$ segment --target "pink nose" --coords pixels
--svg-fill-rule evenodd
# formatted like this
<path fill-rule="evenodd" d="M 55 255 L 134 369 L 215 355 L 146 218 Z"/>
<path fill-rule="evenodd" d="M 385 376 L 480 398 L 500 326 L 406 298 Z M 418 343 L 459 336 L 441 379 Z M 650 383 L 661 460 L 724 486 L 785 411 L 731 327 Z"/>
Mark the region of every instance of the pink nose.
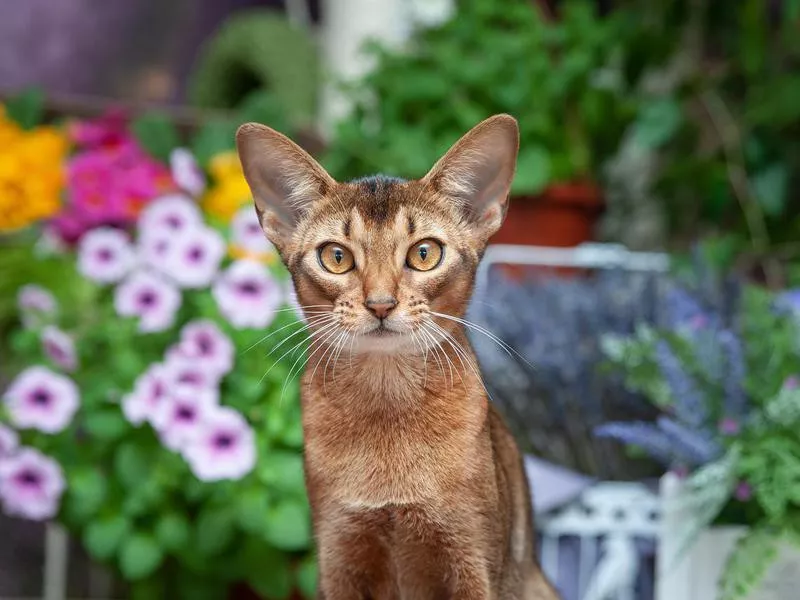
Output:
<path fill-rule="evenodd" d="M 370 298 L 366 300 L 365 305 L 378 319 L 385 319 L 388 315 L 395 307 L 397 304 L 397 300 L 393 296 L 373 299 Z"/>

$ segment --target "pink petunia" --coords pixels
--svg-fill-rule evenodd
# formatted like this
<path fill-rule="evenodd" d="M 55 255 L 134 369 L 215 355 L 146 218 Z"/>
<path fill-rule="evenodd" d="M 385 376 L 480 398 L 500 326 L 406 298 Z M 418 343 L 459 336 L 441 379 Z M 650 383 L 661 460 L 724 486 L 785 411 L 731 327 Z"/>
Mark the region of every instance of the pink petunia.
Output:
<path fill-rule="evenodd" d="M 85 234 L 80 242 L 78 252 L 78 269 L 86 277 L 91 280 L 103 283 L 110 283 L 119 281 L 129 273 L 135 264 L 135 254 L 126 233 L 120 230 L 108 227 L 102 227 L 92 230 Z"/>
<path fill-rule="evenodd" d="M 244 206 L 236 212 L 231 221 L 231 240 L 234 245 L 250 253 L 258 255 L 264 254 L 274 251 L 274 247 L 269 242 L 266 238 L 255 211 L 251 206 Z"/>
<path fill-rule="evenodd" d="M 172 177 L 180 189 L 195 197 L 199 197 L 205 189 L 206 183 L 203 173 L 194 157 L 190 151 L 184 148 L 175 148 L 170 155 L 170 165 Z"/>
<path fill-rule="evenodd" d="M 11 456 L 18 446 L 19 442 L 18 434 L 12 429 L 0 423 L 0 461 Z"/>
<path fill-rule="evenodd" d="M 165 447 L 175 451 L 182 450 L 199 431 L 200 426 L 210 412 L 217 407 L 217 396 L 210 390 L 197 389 L 191 386 L 177 386 L 172 388 L 160 404 L 153 415 L 151 421 Z"/>
<path fill-rule="evenodd" d="M 66 486 L 62 469 L 57 462 L 34 449 L 24 447 L 14 455 L 0 462 L 0 500 L 6 513 L 12 516 L 17 516 L 33 520 L 44 520 L 52 518 L 58 513 L 61 498 Z"/>
<path fill-rule="evenodd" d="M 139 332 L 153 332 L 162 331 L 172 326 L 181 303 L 181 294 L 175 286 L 158 275 L 145 271 L 138 271 L 133 274 L 115 289 L 114 303 L 117 313 L 122 316 L 139 317 Z"/>
<path fill-rule="evenodd" d="M 10 420 L 17 429 L 35 429 L 48 433 L 56 433 L 65 429 L 71 422 L 79 406 L 79 392 L 75 383 L 70 379 L 41 366 L 34 366 L 28 368 L 15 378 L 4 395 L 4 399 L 7 404 Z"/>
<path fill-rule="evenodd" d="M 201 213 L 196 203 L 191 199 L 181 194 L 171 194 L 156 199 L 143 210 L 138 221 L 138 231 L 140 237 L 146 237 L 161 232 L 166 232 L 173 235 L 181 232 L 185 232 L 201 225 L 203 221 Z"/>
<path fill-rule="evenodd" d="M 266 327 L 272 322 L 283 299 L 282 287 L 270 276 L 266 268 L 258 262 L 247 260 L 240 260 L 235 262 L 218 277 L 212 289 L 212 293 L 221 312 L 230 323 L 238 329 Z"/>
<path fill-rule="evenodd" d="M 225 243 L 221 235 L 213 229 L 206 227 L 195 227 L 183 232 L 178 237 L 174 239 L 166 255 L 164 270 L 180 286 L 186 288 L 201 288 L 209 285 L 217 274 L 221 262 L 226 253 Z"/>
<path fill-rule="evenodd" d="M 218 407 L 208 413 L 203 421 L 186 444 L 183 453 L 195 476 L 202 481 L 237 480 L 251 472 L 256 463 L 257 456 L 254 432 L 243 417 L 236 411 L 227 407 Z"/>
<path fill-rule="evenodd" d="M 28 284 L 20 288 L 17 298 L 17 305 L 21 315 L 21 319 L 24 326 L 29 328 L 38 327 L 54 317 L 58 310 L 58 305 L 55 298 L 52 293 L 40 286 L 32 284 Z"/>
<path fill-rule="evenodd" d="M 55 364 L 62 369 L 69 372 L 73 371 L 77 368 L 78 362 L 77 355 L 74 342 L 72 338 L 58 327 L 50 325 L 43 329 L 41 335 L 41 341 L 43 350 L 46 356 Z"/>
<path fill-rule="evenodd" d="M 128 421 L 134 425 L 139 425 L 152 419 L 159 406 L 167 394 L 169 385 L 166 368 L 163 364 L 157 363 L 152 365 L 141 375 L 136 380 L 133 391 L 122 398 L 121 405 L 123 413 Z"/>
<path fill-rule="evenodd" d="M 216 394 L 222 372 L 218 369 L 209 369 L 207 364 L 201 361 L 172 352 L 169 353 L 165 362 L 165 379 L 168 388 L 181 387 L 212 391 Z"/>
<path fill-rule="evenodd" d="M 189 323 L 182 329 L 179 342 L 168 351 L 168 355 L 175 358 L 183 358 L 205 370 L 221 376 L 230 372 L 233 367 L 235 352 L 234 344 L 220 329 L 214 322 L 207 320 L 197 320 Z"/>

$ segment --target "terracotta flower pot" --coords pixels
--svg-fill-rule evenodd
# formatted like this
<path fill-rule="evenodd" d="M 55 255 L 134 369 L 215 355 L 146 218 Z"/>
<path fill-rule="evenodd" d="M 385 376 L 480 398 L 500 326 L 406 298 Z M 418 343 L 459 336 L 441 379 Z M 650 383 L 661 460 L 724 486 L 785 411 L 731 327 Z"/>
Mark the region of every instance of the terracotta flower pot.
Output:
<path fill-rule="evenodd" d="M 505 222 L 499 231 L 490 239 L 490 243 L 558 247 L 572 247 L 592 240 L 596 223 L 603 211 L 604 204 L 599 188 L 590 183 L 553 184 L 538 196 L 512 196 Z M 503 269 L 510 275 L 518 277 L 525 273 L 542 271 L 542 269 L 526 267 L 507 266 Z M 575 269 L 561 268 L 557 269 L 547 268 L 548 273 L 575 274 Z"/>

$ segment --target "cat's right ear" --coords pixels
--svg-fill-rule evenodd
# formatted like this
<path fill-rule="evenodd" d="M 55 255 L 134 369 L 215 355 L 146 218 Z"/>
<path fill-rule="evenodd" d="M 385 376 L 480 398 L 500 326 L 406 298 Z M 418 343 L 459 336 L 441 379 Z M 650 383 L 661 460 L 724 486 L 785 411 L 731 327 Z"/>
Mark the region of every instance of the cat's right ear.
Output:
<path fill-rule="evenodd" d="M 256 209 L 262 228 L 270 241 L 280 250 L 286 246 L 296 225 L 308 211 L 313 202 L 325 196 L 335 182 L 319 163 L 286 136 L 266 126 L 254 123 L 246 123 L 238 129 L 236 136 L 237 147 L 244 174 L 253 195 Z"/>

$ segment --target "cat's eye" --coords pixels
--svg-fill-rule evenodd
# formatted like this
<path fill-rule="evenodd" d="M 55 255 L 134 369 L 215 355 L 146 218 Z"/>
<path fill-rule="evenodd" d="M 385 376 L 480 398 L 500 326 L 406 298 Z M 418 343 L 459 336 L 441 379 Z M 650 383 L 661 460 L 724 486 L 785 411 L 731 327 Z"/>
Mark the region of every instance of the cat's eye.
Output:
<path fill-rule="evenodd" d="M 319 248 L 318 253 L 320 264 L 328 271 L 334 274 L 343 274 L 351 270 L 354 266 L 354 258 L 352 253 L 346 248 L 336 243 L 331 242 L 323 245 Z"/>
<path fill-rule="evenodd" d="M 406 259 L 407 266 L 418 271 L 427 271 L 431 270 L 440 264 L 443 256 L 443 248 L 441 244 L 435 240 L 431 239 L 424 239 L 414 244 L 409 250 Z"/>

